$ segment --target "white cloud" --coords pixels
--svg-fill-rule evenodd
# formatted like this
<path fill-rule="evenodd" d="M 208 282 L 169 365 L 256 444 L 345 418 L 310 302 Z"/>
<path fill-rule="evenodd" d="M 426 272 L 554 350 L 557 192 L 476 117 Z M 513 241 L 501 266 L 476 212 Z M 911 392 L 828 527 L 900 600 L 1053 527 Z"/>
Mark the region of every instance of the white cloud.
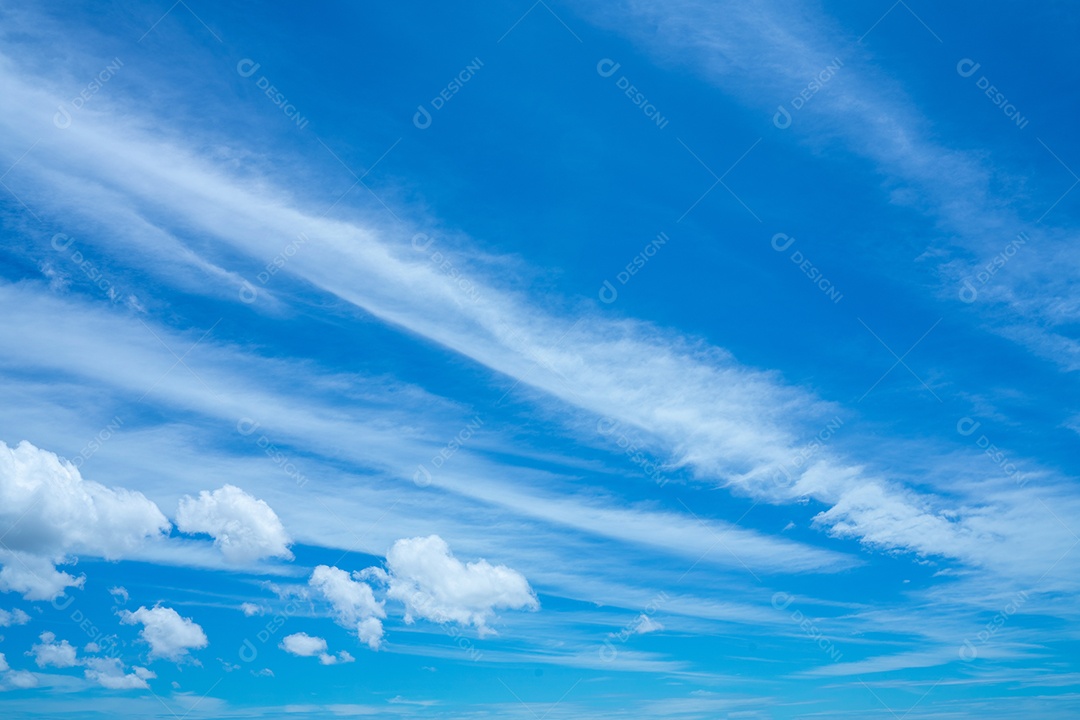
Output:
<path fill-rule="evenodd" d="M 75 647 L 69 644 L 67 640 L 63 640 L 56 644 L 56 635 L 51 632 L 43 632 L 40 636 L 41 643 L 33 645 L 28 655 L 33 655 L 37 665 L 43 668 L 51 665 L 60 668 L 72 667 L 78 664 Z"/>
<path fill-rule="evenodd" d="M 33 672 L 22 670 L 24 671 L 10 671 L 4 677 L 5 682 L 16 688 L 25 689 L 36 687 L 39 683 L 37 676 Z"/>
<path fill-rule="evenodd" d="M 85 662 L 86 668 L 84 672 L 87 679 L 96 682 L 106 688 L 118 690 L 131 689 L 148 689 L 149 685 L 146 681 L 157 677 L 155 673 L 144 667 L 136 666 L 132 667 L 133 673 L 124 674 L 124 666 L 118 658 L 88 658 Z"/>
<path fill-rule="evenodd" d="M 264 614 L 265 608 L 260 605 L 248 602 L 243 602 L 240 607 L 245 616 L 250 617 Z"/>
<path fill-rule="evenodd" d="M 645 634 L 663 630 L 664 626 L 643 613 L 637 618 L 633 627 L 633 632 L 637 634 Z"/>
<path fill-rule="evenodd" d="M 85 576 L 76 577 L 66 572 L 60 571 L 53 565 L 55 560 L 26 553 L 0 550 L 0 562 L 3 566 L 0 570 L 0 591 L 22 593 L 27 600 L 48 600 L 56 597 L 68 587 L 84 587 Z"/>
<path fill-rule="evenodd" d="M 356 628 L 358 637 L 361 641 L 367 644 L 373 649 L 378 649 L 383 633 L 383 627 L 381 621 L 375 617 L 367 617 L 357 622 Z"/>
<path fill-rule="evenodd" d="M 482 633 L 490 632 L 487 623 L 498 609 L 539 609 L 539 604 L 534 592 L 523 575 L 503 565 L 494 566 L 482 559 L 464 564 L 453 556 L 447 543 L 437 535 L 398 540 L 387 554 L 389 590 L 386 595 L 405 603 L 405 622 L 412 622 L 415 616 L 442 623 L 450 621 L 474 626 Z"/>
<path fill-rule="evenodd" d="M 300 632 L 285 637 L 279 647 L 292 654 L 302 657 L 318 657 L 322 665 L 329 665 L 353 662 L 354 658 L 347 651 L 341 651 L 336 655 L 328 654 L 326 640 L 319 637 L 309 636 L 305 633 Z"/>
<path fill-rule="evenodd" d="M 556 352 L 552 327 L 562 321 L 485 288 L 485 296 L 497 298 L 489 304 L 469 305 L 475 317 L 446 301 L 438 312 L 422 288 L 429 286 L 450 299 L 454 288 L 389 252 L 374 230 L 326 220 L 318 224 L 330 250 L 320 258 L 298 258 L 290 269 L 357 304 L 518 378 L 527 377 L 541 389 L 590 410 L 614 416 L 631 426 L 654 428 L 661 441 L 657 445 L 707 478 L 733 479 L 759 493 L 756 477 L 744 468 L 768 468 L 775 460 L 790 457 L 790 440 L 797 433 L 798 421 L 813 403 L 799 393 L 788 393 L 773 376 L 746 370 L 721 351 L 689 347 L 689 343 L 669 342 L 632 323 L 612 324 L 587 320 L 579 333 L 569 334 L 564 352 Z M 176 206 L 238 248 L 258 255 L 263 227 L 297 225 L 304 212 L 276 199 L 252 197 L 221 172 L 180 153 L 169 156 L 178 162 L 159 163 L 159 146 L 87 131 L 94 142 L 85 144 L 117 158 L 99 171 L 93 156 L 80 155 L 71 147 L 72 166 L 79 162 L 115 180 L 126 196 L 117 195 L 118 204 L 150 197 L 151 177 L 176 190 Z M 918 531 L 904 533 L 904 522 L 918 518 L 855 502 L 849 496 L 842 505 L 861 517 L 845 526 L 862 538 L 878 538 L 895 546 L 927 548 L 929 552 L 955 552 L 950 525 L 932 520 L 926 523 L 944 542 L 923 543 Z M 672 20 L 661 17 L 657 27 L 712 31 L 718 36 L 693 39 L 697 45 L 711 49 L 740 41 L 725 26 L 685 16 Z M 879 113 L 877 102 L 861 102 L 854 109 L 876 113 L 869 126 L 891 130 L 893 113 Z M 750 40 L 728 54 L 745 60 L 747 47 L 758 53 L 764 33 L 752 32 Z M 657 359 L 639 372 L 620 363 L 618 357 Z M 402 286 L 414 288 L 420 313 L 400 299 Z M 891 504 L 899 497 L 894 486 L 881 485 L 880 503 Z M 795 32 L 790 28 L 768 49 L 772 60 Z M 843 489 L 813 497 L 840 506 Z M 890 148 L 910 140 L 910 132 L 896 128 Z M 937 513 L 920 501 L 909 506 L 936 518 Z M 760 16 L 761 25 L 774 31 L 775 17 Z M 807 53 L 791 54 L 793 67 L 803 65 Z M 79 184 L 83 179 L 73 167 L 68 183 Z M 805 43 L 791 43 L 802 51 L 815 36 L 807 33 Z M 1001 552 L 1008 543 L 997 542 L 989 552 Z M 506 327 L 521 328 L 521 336 L 508 335 Z M 842 519 L 840 510 L 819 524 Z M 778 77 L 784 83 L 795 76 L 786 71 Z M 983 525 L 988 538 L 999 528 Z M 852 475 L 850 487 L 857 488 L 861 478 Z M 652 418 L 639 408 L 657 408 Z M 354 282 L 361 272 L 369 282 Z M 923 528 L 926 517 L 911 527 Z M 542 358 L 537 367 L 529 358 Z"/>
<path fill-rule="evenodd" d="M 379 618 L 385 618 L 385 611 L 382 604 L 375 599 L 373 591 L 369 585 L 352 579 L 348 573 L 338 568 L 319 564 L 314 570 L 309 582 L 310 586 L 315 589 L 332 605 L 338 623 L 344 626 L 356 629 L 358 637 L 373 649 L 378 649 L 383 633 L 382 625 Z"/>
<path fill-rule="evenodd" d="M 130 598 L 128 591 L 122 586 L 114 586 L 108 591 L 115 601 L 119 604 L 126 604 Z"/>
<path fill-rule="evenodd" d="M 30 622 L 30 616 L 20 609 L 16 609 L 9 611 L 0 609 L 0 627 L 6 627 L 14 625 L 21 625 Z"/>
<path fill-rule="evenodd" d="M 292 541 L 276 514 L 265 501 L 256 498 L 237 487 L 228 484 L 212 492 L 202 491 L 197 498 L 186 496 L 180 500 L 176 521 L 177 528 L 184 533 L 205 533 L 211 535 L 226 558 L 231 562 L 246 563 L 269 557 L 293 558 L 288 548 Z"/>
<path fill-rule="evenodd" d="M 279 647 L 292 654 L 304 657 L 314 656 L 326 652 L 328 648 L 325 639 L 318 637 L 310 636 L 305 633 L 300 632 L 285 637 Z"/>
<path fill-rule="evenodd" d="M 208 640 L 202 628 L 189 618 L 181 617 L 174 609 L 160 606 L 149 609 L 141 607 L 134 612 L 122 611 L 120 615 L 122 623 L 130 625 L 141 623 L 144 627 L 139 636 L 150 645 L 150 659 L 162 658 L 177 661 L 185 657 L 189 650 L 202 648 L 208 646 Z"/>
<path fill-rule="evenodd" d="M 169 523 L 154 503 L 140 493 L 120 488 L 108 488 L 96 482 L 84 480 L 73 465 L 25 441 L 12 449 L 0 440 L 0 530 L 6 550 L 0 551 L 0 591 L 20 592 L 29 600 L 50 600 L 71 586 L 81 586 L 82 579 L 57 570 L 54 565 L 72 554 L 83 553 L 113 559 L 135 550 L 148 538 L 156 537 L 169 529 Z"/>
<path fill-rule="evenodd" d="M 9 666 L 3 653 L 0 653 L 0 672 L 5 672 L 9 670 Z"/>

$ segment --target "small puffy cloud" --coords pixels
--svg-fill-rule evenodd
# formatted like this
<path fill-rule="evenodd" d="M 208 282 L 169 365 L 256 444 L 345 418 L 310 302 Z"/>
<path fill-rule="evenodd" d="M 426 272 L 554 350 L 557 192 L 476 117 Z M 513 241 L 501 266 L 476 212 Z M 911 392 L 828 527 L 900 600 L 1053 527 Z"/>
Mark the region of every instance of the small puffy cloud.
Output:
<path fill-rule="evenodd" d="M 108 590 L 114 601 L 118 604 L 126 604 L 130 598 L 128 591 L 122 586 L 114 586 Z"/>
<path fill-rule="evenodd" d="M 57 597 L 66 587 L 81 586 L 83 579 L 56 570 L 55 564 L 81 553 L 115 560 L 135 549 L 148 539 L 159 536 L 170 528 L 168 521 L 155 504 L 140 493 L 120 488 L 108 488 L 96 482 L 84 480 L 75 466 L 54 454 L 25 441 L 13 449 L 0 440 L 0 536 L 4 536 L 4 548 L 0 553 L 0 591 L 15 591 L 32 600 L 47 600 Z"/>
<path fill-rule="evenodd" d="M 0 672 L 5 672 L 9 670 L 9 666 L 3 653 L 0 653 Z"/>
<path fill-rule="evenodd" d="M 263 606 L 248 602 L 243 602 L 240 607 L 245 616 L 250 617 L 264 614 L 265 610 Z"/>
<path fill-rule="evenodd" d="M 302 657 L 318 657 L 322 665 L 329 665 L 353 662 L 354 658 L 347 651 L 341 651 L 336 656 L 327 653 L 327 644 L 324 638 L 309 636 L 305 633 L 299 632 L 285 637 L 279 647 L 292 654 Z"/>
<path fill-rule="evenodd" d="M 144 626 L 139 637 L 150 645 L 150 660 L 161 658 L 178 661 L 187 655 L 189 650 L 202 648 L 208 646 L 208 640 L 202 628 L 189 618 L 181 617 L 174 609 L 160 606 L 152 608 L 141 607 L 134 612 L 126 611 L 120 612 L 121 622 L 129 625 L 140 624 Z"/>
<path fill-rule="evenodd" d="M 279 647 L 292 654 L 303 657 L 307 657 L 314 656 L 327 651 L 328 647 L 325 639 L 318 637 L 310 636 L 303 632 L 299 632 L 285 637 Z"/>
<path fill-rule="evenodd" d="M 29 671 L 10 671 L 4 677 L 5 682 L 13 687 L 21 689 L 29 689 L 37 686 L 39 682 L 37 676 L 33 673 Z"/>
<path fill-rule="evenodd" d="M 40 643 L 33 645 L 31 649 L 27 654 L 33 656 L 37 665 L 42 668 L 47 667 L 51 665 L 58 668 L 65 668 L 72 667 L 78 664 L 75 647 L 69 644 L 67 640 L 63 640 L 59 643 L 55 643 L 56 637 L 53 632 L 43 632 L 40 636 Z"/>
<path fill-rule="evenodd" d="M 273 671 L 269 668 L 264 668 L 256 672 L 257 671 L 252 670 L 251 673 L 254 677 L 274 677 Z"/>
<path fill-rule="evenodd" d="M 115 690 L 136 689 L 149 689 L 147 680 L 156 678 L 156 674 L 144 667 L 134 666 L 131 673 L 125 673 L 123 663 L 117 658 L 90 658 L 85 661 L 86 668 L 84 674 L 88 680 L 96 682 L 106 688 Z"/>
<path fill-rule="evenodd" d="M 492 565 L 485 560 L 463 563 L 454 557 L 445 541 L 437 535 L 397 540 L 387 555 L 388 596 L 404 603 L 406 608 L 405 621 L 410 624 L 417 617 L 441 623 L 452 622 L 475 626 L 481 634 L 492 632 L 486 625 L 498 609 L 519 609 L 538 610 L 539 604 L 534 592 L 523 575 L 504 565 Z"/>
<path fill-rule="evenodd" d="M 9 611 L 0 609 L 0 627 L 6 627 L 16 625 L 22 625 L 30 622 L 30 616 L 20 609 L 16 609 Z"/>
<path fill-rule="evenodd" d="M 380 618 L 385 617 L 385 611 L 382 604 L 375 599 L 372 589 L 367 583 L 354 580 L 347 572 L 335 567 L 321 565 L 316 567 L 309 581 L 309 585 L 317 591 L 332 605 L 337 622 L 346 627 L 355 628 L 359 638 L 373 649 L 378 649 L 383 635 L 383 630 Z"/>
<path fill-rule="evenodd" d="M 267 557 L 293 558 L 288 548 L 292 541 L 276 514 L 267 503 L 248 494 L 239 488 L 231 485 L 226 485 L 212 492 L 202 491 L 197 498 L 186 496 L 181 499 L 176 518 L 177 529 L 186 533 L 203 533 L 211 535 L 227 560 L 237 563 L 248 563 Z"/>
<path fill-rule="evenodd" d="M 320 662 L 325 665 L 348 663 L 354 662 L 355 658 L 351 654 L 343 650 L 336 655 L 320 655 Z"/>

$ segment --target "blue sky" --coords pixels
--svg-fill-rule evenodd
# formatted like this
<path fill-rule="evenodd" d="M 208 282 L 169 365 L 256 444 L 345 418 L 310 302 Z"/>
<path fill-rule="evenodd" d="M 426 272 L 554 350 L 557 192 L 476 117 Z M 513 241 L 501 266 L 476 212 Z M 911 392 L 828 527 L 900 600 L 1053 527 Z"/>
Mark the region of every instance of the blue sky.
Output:
<path fill-rule="evenodd" d="M 760 2 L 396 4 L 165 3 L 0 5 L 0 223 L 0 710 L 5 717 L 766 718 L 1076 717 L 1078 692 L 1080 306 L 1075 285 L 1080 144 L 1074 135 L 1077 15 L 1060 5 Z"/>

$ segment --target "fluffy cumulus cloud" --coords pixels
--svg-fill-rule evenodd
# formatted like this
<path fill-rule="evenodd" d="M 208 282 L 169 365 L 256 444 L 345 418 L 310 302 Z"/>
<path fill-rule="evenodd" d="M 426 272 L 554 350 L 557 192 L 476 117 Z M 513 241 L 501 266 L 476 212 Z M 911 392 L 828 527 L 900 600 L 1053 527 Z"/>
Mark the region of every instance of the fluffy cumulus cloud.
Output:
<path fill-rule="evenodd" d="M 0 534 L 4 539 L 4 547 L 0 551 L 0 591 L 15 591 L 32 600 L 53 599 L 69 586 L 80 586 L 83 580 L 56 569 L 55 565 L 80 552 L 114 560 L 135 549 L 149 538 L 158 536 L 169 529 L 169 523 L 156 505 L 140 493 L 120 488 L 111 488 L 83 479 L 77 468 L 52 453 L 24 441 L 12 449 L 0 440 Z"/>
<path fill-rule="evenodd" d="M 37 676 L 33 672 L 22 670 L 24 671 L 11 671 L 6 673 L 3 678 L 4 683 L 12 687 L 20 689 L 27 689 L 36 687 L 39 683 Z"/>
<path fill-rule="evenodd" d="M 30 615 L 19 609 L 15 609 L 11 611 L 0 609 L 0 627 L 6 627 L 16 625 L 22 625 L 30 622 Z"/>
<path fill-rule="evenodd" d="M 186 495 L 180 502 L 176 522 L 178 529 L 187 533 L 203 533 L 211 535 L 227 560 L 238 563 L 246 563 L 269 557 L 293 558 L 288 548 L 292 541 L 276 514 L 265 501 L 256 498 L 233 485 L 226 485 L 212 492 L 202 491 L 196 499 Z"/>
<path fill-rule="evenodd" d="M 265 607 L 254 603 L 245 602 L 240 605 L 240 608 L 246 617 L 250 617 L 265 614 Z"/>
<path fill-rule="evenodd" d="M 453 556 L 447 543 L 438 535 L 397 540 L 387 555 L 387 572 L 382 577 L 388 584 L 387 595 L 404 603 L 406 610 L 405 621 L 411 622 L 418 617 L 441 623 L 452 622 L 475 626 L 482 634 L 492 632 L 486 625 L 498 609 L 519 609 L 538 610 L 539 604 L 536 596 L 523 574 L 503 565 L 492 565 L 485 560 L 463 563 Z"/>
<path fill-rule="evenodd" d="M 325 665 L 353 662 L 354 658 L 347 651 L 342 651 L 335 655 L 327 653 L 328 647 L 324 638 L 309 636 L 305 633 L 299 632 L 285 637 L 279 646 L 288 653 L 302 657 L 318 657 L 321 663 Z"/>
<path fill-rule="evenodd" d="M 316 567 L 309 581 L 309 585 L 331 604 L 337 621 L 344 626 L 355 629 L 360 640 L 366 643 L 373 649 L 378 649 L 383 635 L 383 628 L 380 618 L 386 617 L 383 605 L 375 599 L 372 588 L 366 583 L 355 579 L 347 572 L 336 567 L 321 565 Z"/>
<path fill-rule="evenodd" d="M 126 611 L 120 612 L 121 622 L 129 625 L 142 624 L 141 639 L 150 645 L 150 660 L 161 658 L 178 661 L 184 658 L 190 650 L 208 646 L 208 640 L 202 628 L 190 619 L 180 616 L 174 609 L 160 606 L 148 609 L 142 606 L 134 612 Z"/>
<path fill-rule="evenodd" d="M 51 632 L 43 632 L 40 636 L 40 643 L 33 645 L 28 655 L 32 655 L 38 667 L 44 668 L 50 665 L 59 668 L 67 668 L 77 665 L 76 650 L 66 639 L 57 643 L 55 634 Z"/>
<path fill-rule="evenodd" d="M 116 658 L 89 658 L 84 663 L 86 667 L 84 673 L 87 679 L 97 683 L 106 688 L 115 690 L 136 689 L 148 689 L 147 680 L 156 678 L 156 674 L 146 668 L 137 666 L 133 667 L 131 673 L 125 673 L 123 664 Z"/>

